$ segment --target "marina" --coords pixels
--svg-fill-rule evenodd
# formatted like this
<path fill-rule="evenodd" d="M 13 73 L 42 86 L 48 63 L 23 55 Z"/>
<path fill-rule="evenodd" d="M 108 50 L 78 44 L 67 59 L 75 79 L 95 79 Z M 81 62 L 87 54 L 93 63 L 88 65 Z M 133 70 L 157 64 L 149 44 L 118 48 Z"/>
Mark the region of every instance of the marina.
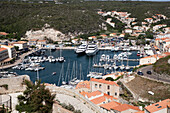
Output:
<path fill-rule="evenodd" d="M 102 75 L 112 73 L 116 71 L 127 71 L 126 69 L 121 70 L 120 67 L 122 64 L 127 67 L 127 60 L 128 60 L 128 64 L 130 68 L 128 71 L 131 71 L 135 66 L 139 64 L 138 60 L 134 60 L 134 59 L 138 59 L 141 57 L 137 56 L 137 51 L 131 51 L 131 55 L 129 55 L 128 59 L 121 60 L 116 60 L 116 65 L 112 65 L 114 64 L 113 56 L 116 55 L 122 54 L 122 51 L 114 52 L 113 52 L 109 50 L 100 50 L 97 54 L 93 56 L 89 56 L 84 54 L 76 54 L 74 50 L 68 49 L 70 50 L 62 50 L 62 56 L 65 58 L 65 62 L 61 63 L 61 62 L 54 61 L 56 62 L 50 62 L 49 58 L 55 59 L 60 57 L 60 53 L 61 51 L 58 49 L 54 51 L 50 51 L 50 49 L 47 49 L 44 54 L 45 55 L 37 56 L 31 56 L 25 57 L 25 58 L 23 64 L 18 64 L 22 66 L 20 67 L 32 66 L 32 70 L 27 67 L 28 68 L 22 69 L 17 69 L 14 67 L 7 70 L 7 71 L 11 72 L 15 72 L 20 75 L 24 75 L 25 74 L 29 75 L 32 81 L 33 81 L 34 83 L 37 78 L 37 72 L 38 70 L 40 80 L 43 82 L 50 83 L 58 85 L 62 85 L 63 80 L 62 79 L 67 83 L 70 81 L 74 81 L 78 82 L 80 80 L 89 80 L 89 77 L 86 76 L 90 73 L 102 73 Z M 98 64 L 100 63 L 100 59 L 103 54 L 108 55 L 110 60 L 107 61 L 107 64 L 110 65 L 112 64 L 111 68 L 105 69 L 107 68 L 100 67 L 96 68 L 93 64 Z M 102 60 L 103 64 L 106 64 L 106 62 Z M 32 63 L 30 65 L 30 61 L 31 59 Z M 28 65 L 27 63 L 25 64 L 24 62 L 28 62 Z M 39 65 L 39 68 L 37 68 L 37 65 Z M 117 68 L 116 69 L 116 70 L 113 69 Z M 60 70 L 65 70 L 63 71 Z"/>

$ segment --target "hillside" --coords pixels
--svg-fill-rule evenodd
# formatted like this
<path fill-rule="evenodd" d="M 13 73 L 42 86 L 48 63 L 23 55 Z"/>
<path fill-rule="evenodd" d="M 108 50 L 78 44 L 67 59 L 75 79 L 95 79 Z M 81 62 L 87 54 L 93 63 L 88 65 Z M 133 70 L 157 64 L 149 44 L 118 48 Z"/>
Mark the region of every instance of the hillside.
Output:
<path fill-rule="evenodd" d="M 170 75 L 170 63 L 169 65 L 168 61 L 170 58 L 170 56 L 167 56 L 167 57 L 159 59 L 153 66 L 153 70 L 158 73 L 161 74 L 166 74 Z"/>
<path fill-rule="evenodd" d="M 78 2 L 65 3 L 65 0 L 61 0 L 59 1 L 64 3 L 64 4 L 45 3 L 41 4 L 37 3 L 26 3 L 18 2 L 20 3 L 10 2 L 0 2 L 0 11 L 1 15 L 0 18 L 0 31 L 4 31 L 10 33 L 16 33 L 16 37 L 24 36 L 25 32 L 33 28 L 34 29 L 39 29 L 43 27 L 45 23 L 47 23 L 52 27 L 66 34 L 70 32 L 75 34 L 82 33 L 86 33 L 86 34 L 94 32 L 99 31 L 101 30 L 99 26 L 103 23 L 103 18 L 96 13 L 100 8 L 104 11 L 110 11 L 114 10 L 121 11 L 127 11 L 131 13 L 132 17 L 137 17 L 139 22 L 140 21 L 144 21 L 142 20 L 147 17 L 151 17 L 154 14 L 159 13 L 163 14 L 167 16 L 170 16 L 170 10 L 168 9 L 170 5 L 170 2 L 160 2 L 162 3 L 156 2 L 127 2 L 123 1 L 123 2 L 119 1 L 105 2 L 97 2 L 91 1 L 78 3 Z"/>

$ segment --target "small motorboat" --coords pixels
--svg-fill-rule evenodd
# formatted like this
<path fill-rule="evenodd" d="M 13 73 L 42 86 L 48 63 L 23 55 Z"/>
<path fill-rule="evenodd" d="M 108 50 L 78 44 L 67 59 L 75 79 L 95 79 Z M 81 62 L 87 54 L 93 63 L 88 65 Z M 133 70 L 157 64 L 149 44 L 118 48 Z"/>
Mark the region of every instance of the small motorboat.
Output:
<path fill-rule="evenodd" d="M 56 75 L 56 72 L 53 72 L 52 75 Z"/>

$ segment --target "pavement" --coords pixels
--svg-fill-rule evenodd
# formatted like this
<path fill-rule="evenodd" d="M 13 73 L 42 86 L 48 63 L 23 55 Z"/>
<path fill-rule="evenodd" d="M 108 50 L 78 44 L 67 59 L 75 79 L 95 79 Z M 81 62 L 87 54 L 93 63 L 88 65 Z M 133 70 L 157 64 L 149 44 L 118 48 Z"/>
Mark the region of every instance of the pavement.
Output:
<path fill-rule="evenodd" d="M 33 50 L 31 51 L 30 51 L 19 56 L 19 59 L 17 60 L 12 64 L 7 65 L 3 66 L 0 67 L 0 69 L 5 69 L 10 68 L 16 65 L 17 65 L 22 62 L 22 61 L 25 57 L 26 56 L 36 51 Z"/>
<path fill-rule="evenodd" d="M 167 78 L 162 75 L 158 74 L 153 72 L 152 67 L 154 66 L 150 65 L 148 66 L 146 66 L 139 69 L 139 71 L 142 71 L 144 75 L 143 76 L 148 78 L 149 79 L 162 82 L 170 84 L 170 78 Z M 146 73 L 148 72 L 146 71 L 150 71 L 153 73 L 151 75 Z"/>

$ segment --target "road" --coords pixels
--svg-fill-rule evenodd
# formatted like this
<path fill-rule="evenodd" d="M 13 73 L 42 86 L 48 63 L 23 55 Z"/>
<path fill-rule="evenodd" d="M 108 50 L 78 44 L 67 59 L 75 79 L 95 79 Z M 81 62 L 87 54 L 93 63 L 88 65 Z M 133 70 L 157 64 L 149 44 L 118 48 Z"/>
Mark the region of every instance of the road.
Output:
<path fill-rule="evenodd" d="M 154 66 L 150 65 L 148 66 L 146 66 L 139 69 L 139 71 L 142 71 L 144 75 L 142 76 L 149 78 L 149 79 L 153 79 L 157 81 L 168 83 L 170 84 L 170 77 L 169 79 L 164 77 L 161 75 L 153 72 L 152 67 Z M 153 73 L 150 75 L 145 72 L 150 71 Z"/>

